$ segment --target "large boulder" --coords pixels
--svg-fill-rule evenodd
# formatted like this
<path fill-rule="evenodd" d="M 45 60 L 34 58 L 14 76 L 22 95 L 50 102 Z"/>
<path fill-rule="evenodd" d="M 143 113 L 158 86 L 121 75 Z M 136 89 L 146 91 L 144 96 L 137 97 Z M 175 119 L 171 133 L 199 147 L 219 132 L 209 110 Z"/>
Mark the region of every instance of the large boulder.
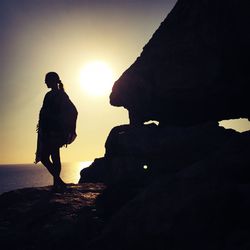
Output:
<path fill-rule="evenodd" d="M 225 146 L 209 156 L 172 175 L 164 175 L 151 185 L 146 188 L 140 193 L 120 209 L 110 220 L 102 232 L 99 238 L 94 241 L 89 249 L 94 250 L 133 249 L 158 250 L 167 249 L 174 250 L 187 249 L 198 250 L 202 249 L 207 250 L 236 250 L 241 250 L 250 249 L 250 219 L 249 215 L 250 203 L 249 195 L 250 189 L 249 179 L 250 173 L 250 160 L 249 156 L 250 146 L 250 132 L 232 138 L 227 142 Z"/>
<path fill-rule="evenodd" d="M 176 5 L 144 48 L 142 53 L 114 84 L 110 98 L 110 103 L 115 106 L 122 106 L 129 110 L 131 123 L 140 123 L 150 120 L 158 120 L 161 124 L 180 125 L 187 125 L 209 121 L 217 121 L 232 118 L 250 118 L 250 108 L 248 104 L 250 85 L 250 72 L 249 68 L 250 48 L 250 34 L 249 30 L 250 16 L 250 2 L 246 0 L 179 0 Z"/>
<path fill-rule="evenodd" d="M 91 166 L 82 170 L 81 175 L 80 183 L 89 182 L 122 183 L 127 183 L 144 184 L 150 182 L 163 174 L 171 174 L 189 166 L 194 163 L 206 158 L 226 145 L 231 138 L 236 137 L 240 134 L 232 130 L 223 128 L 213 123 L 209 123 L 186 127 L 161 127 L 151 124 L 138 127 L 134 127 L 130 125 L 122 125 L 113 128 L 110 133 L 105 144 L 106 152 L 104 157 L 95 160 Z"/>

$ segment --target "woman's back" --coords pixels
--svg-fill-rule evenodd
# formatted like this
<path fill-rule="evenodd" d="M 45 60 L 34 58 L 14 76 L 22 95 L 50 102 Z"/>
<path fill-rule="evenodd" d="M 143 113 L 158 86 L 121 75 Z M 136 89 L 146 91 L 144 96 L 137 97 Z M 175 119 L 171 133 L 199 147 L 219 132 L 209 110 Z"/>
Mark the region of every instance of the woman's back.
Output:
<path fill-rule="evenodd" d="M 53 90 L 48 92 L 45 96 L 43 103 L 43 105 L 40 112 L 39 119 L 39 130 L 40 128 L 42 132 L 53 132 L 60 131 L 61 126 L 60 121 L 60 117 L 62 112 L 63 112 L 62 108 L 64 103 L 68 100 L 68 96 L 65 92 L 60 90 L 56 90 L 56 91 Z"/>

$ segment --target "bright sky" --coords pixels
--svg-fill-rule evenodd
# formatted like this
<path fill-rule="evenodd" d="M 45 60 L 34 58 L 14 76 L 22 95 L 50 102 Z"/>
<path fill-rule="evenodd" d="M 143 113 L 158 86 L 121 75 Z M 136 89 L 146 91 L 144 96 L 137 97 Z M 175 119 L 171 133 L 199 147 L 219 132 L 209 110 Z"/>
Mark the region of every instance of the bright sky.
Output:
<path fill-rule="evenodd" d="M 128 123 L 128 115 L 126 109 L 113 107 L 109 103 L 109 91 L 104 95 L 91 95 L 81 84 L 84 65 L 97 60 L 105 63 L 113 73 L 113 80 L 117 79 L 135 60 L 140 54 L 143 48 L 173 6 L 176 0 L 67 0 L 1 0 L 0 4 L 1 40 L 1 53 L 0 110 L 1 119 L 0 136 L 1 141 L 0 156 L 0 163 L 33 163 L 36 146 L 36 126 L 39 112 L 44 96 L 48 90 L 44 82 L 44 75 L 50 71 L 55 71 L 59 74 L 68 94 L 77 107 L 79 114 L 77 128 L 78 137 L 74 143 L 61 151 L 62 161 L 68 162 L 93 160 L 98 157 L 102 157 L 104 153 L 104 144 L 110 130 L 116 125 Z"/>
<path fill-rule="evenodd" d="M 117 125 L 128 123 L 128 115 L 126 109 L 109 106 L 109 91 L 104 95 L 94 95 L 84 87 L 82 80 L 86 78 L 83 68 L 93 62 L 104 63 L 108 69 L 102 75 L 112 71 L 112 79 L 117 79 L 135 60 L 140 54 L 144 46 L 175 4 L 176 0 L 39 0 L 1 0 L 0 5 L 1 40 L 0 83 L 0 113 L 1 117 L 0 130 L 1 147 L 0 152 L 0 163 L 30 163 L 34 161 L 36 146 L 36 126 L 38 119 L 38 115 L 44 96 L 48 90 L 44 83 L 44 75 L 50 71 L 55 71 L 59 74 L 67 92 L 71 99 L 75 104 L 79 112 L 77 128 L 78 137 L 74 143 L 61 151 L 62 161 L 66 162 L 85 161 L 91 161 L 98 157 L 102 157 L 104 153 L 104 144 L 110 130 Z"/>

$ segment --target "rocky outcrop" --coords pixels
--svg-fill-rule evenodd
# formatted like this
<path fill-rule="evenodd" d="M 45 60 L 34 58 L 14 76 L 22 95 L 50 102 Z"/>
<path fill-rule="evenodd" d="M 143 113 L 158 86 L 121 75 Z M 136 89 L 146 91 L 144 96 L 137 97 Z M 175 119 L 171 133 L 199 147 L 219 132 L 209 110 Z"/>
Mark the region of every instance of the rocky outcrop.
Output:
<path fill-rule="evenodd" d="M 81 181 L 105 182 L 109 186 L 98 199 L 98 205 L 106 224 L 101 233 L 90 245 L 90 250 L 107 249 L 169 249 L 173 250 L 186 249 L 216 249 L 220 250 L 247 249 L 250 245 L 249 209 L 250 175 L 250 160 L 249 156 L 250 148 L 250 132 L 240 133 L 219 127 L 215 124 L 204 124 L 199 126 L 189 127 L 158 128 L 155 124 L 135 128 L 128 125 L 116 127 L 111 131 L 106 143 L 106 153 L 104 157 L 96 160 L 91 167 L 83 170 Z M 142 168 L 147 165 L 147 169 Z"/>
<path fill-rule="evenodd" d="M 153 183 L 147 187 L 125 205 L 112 217 L 100 236 L 91 246 L 90 250 L 95 250 L 102 249 L 106 250 L 119 249 L 158 249 L 169 249 L 173 250 L 186 249 L 198 250 L 203 249 L 208 250 L 212 249 L 219 250 L 249 249 L 250 245 L 250 219 L 249 215 L 250 203 L 249 195 L 250 189 L 250 183 L 249 179 L 250 173 L 250 160 L 249 156 L 250 148 L 250 132 L 231 138 L 219 151 L 192 164 L 188 167 L 170 175 L 163 175 Z"/>
<path fill-rule="evenodd" d="M 103 192 L 104 185 L 95 183 L 95 184 L 68 185 L 66 189 L 62 192 L 55 192 L 52 187 L 32 188 L 26 188 L 5 193 L 0 196 L 0 236 L 1 248 L 11 250 L 22 249 L 29 250 L 33 249 L 40 250 L 44 249 L 51 250 L 55 250 L 72 249 L 82 247 L 86 247 L 90 240 L 96 237 L 102 227 L 102 221 L 98 217 L 96 209 L 95 201 L 98 195 Z"/>
<path fill-rule="evenodd" d="M 248 103 L 250 88 L 250 73 L 249 69 L 250 47 L 250 34 L 249 29 L 250 17 L 249 13 L 250 5 L 248 0 L 237 1 L 233 0 L 179 0 L 174 8 L 144 48 L 142 53 L 137 59 L 123 74 L 114 85 L 110 98 L 110 103 L 115 106 L 122 106 L 129 110 L 131 123 L 140 123 L 150 120 L 156 120 L 165 125 L 188 125 L 211 121 L 217 121 L 242 117 L 250 118 L 250 108 Z"/>
<path fill-rule="evenodd" d="M 103 182 L 111 184 L 118 183 L 140 183 L 142 184 L 149 183 L 163 174 L 171 174 L 189 166 L 192 164 L 210 156 L 225 146 L 231 139 L 241 134 L 231 130 L 220 127 L 215 123 L 208 123 L 187 127 L 160 127 L 154 124 L 144 125 L 139 127 L 135 127 L 128 125 L 123 125 L 113 128 L 110 133 L 105 144 L 106 150 L 105 157 L 96 159 L 90 167 L 82 170 L 80 182 Z"/>
<path fill-rule="evenodd" d="M 131 124 L 112 128 L 105 145 L 106 149 L 105 157 L 96 159 L 90 168 L 82 170 L 80 182 L 105 182 L 108 187 L 99 198 L 97 203 L 105 222 L 105 226 L 98 237 L 89 246 L 89 250 L 138 249 L 164 249 L 221 250 L 246 249 L 250 248 L 250 222 L 249 217 L 250 167 L 250 132 L 240 133 L 217 126 L 218 121 L 231 118 L 250 117 L 250 108 L 247 102 L 250 88 L 250 74 L 248 69 L 250 34 L 247 30 L 250 22 L 249 1 L 219 0 L 179 0 L 173 10 L 155 33 L 133 65 L 117 80 L 110 96 L 111 105 L 128 108 Z M 158 120 L 160 125 L 145 125 L 145 121 Z"/>

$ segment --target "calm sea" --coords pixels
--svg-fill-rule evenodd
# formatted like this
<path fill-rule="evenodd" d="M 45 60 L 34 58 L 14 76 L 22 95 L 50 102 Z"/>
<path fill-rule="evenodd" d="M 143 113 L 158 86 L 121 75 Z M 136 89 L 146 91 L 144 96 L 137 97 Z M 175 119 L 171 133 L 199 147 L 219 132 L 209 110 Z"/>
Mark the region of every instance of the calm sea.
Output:
<path fill-rule="evenodd" d="M 12 164 L 8 165 L 0 165 L 0 194 L 9 191 L 21 188 L 30 187 L 40 187 L 50 185 L 52 184 L 52 178 L 45 167 L 40 164 Z M 68 183 L 78 183 L 80 176 L 80 171 L 84 168 L 89 166 L 93 162 L 77 162 L 75 163 L 63 163 L 62 166 L 61 178 Z"/>

